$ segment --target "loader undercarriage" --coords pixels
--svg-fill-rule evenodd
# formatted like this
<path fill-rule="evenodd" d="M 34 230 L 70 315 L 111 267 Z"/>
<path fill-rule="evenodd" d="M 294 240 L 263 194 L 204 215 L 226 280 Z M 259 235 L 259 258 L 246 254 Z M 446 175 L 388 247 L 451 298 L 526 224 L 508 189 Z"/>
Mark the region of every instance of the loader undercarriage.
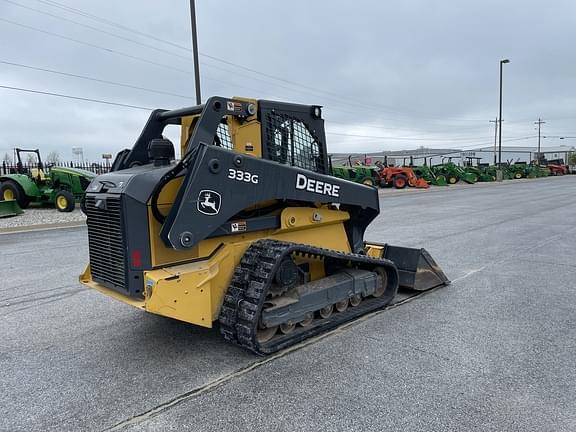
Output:
<path fill-rule="evenodd" d="M 395 264 L 385 259 L 373 258 L 365 255 L 341 253 L 310 246 L 272 240 L 261 240 L 253 244 L 246 252 L 237 267 L 220 313 L 220 331 L 226 339 L 259 354 L 269 354 L 374 310 L 386 307 L 394 297 L 398 288 L 398 276 Z M 271 290 L 279 267 L 283 260 L 291 256 L 322 260 L 333 274 L 316 281 L 317 286 L 309 290 L 297 289 L 315 284 L 315 282 L 307 282 L 295 286 L 277 298 Z"/>

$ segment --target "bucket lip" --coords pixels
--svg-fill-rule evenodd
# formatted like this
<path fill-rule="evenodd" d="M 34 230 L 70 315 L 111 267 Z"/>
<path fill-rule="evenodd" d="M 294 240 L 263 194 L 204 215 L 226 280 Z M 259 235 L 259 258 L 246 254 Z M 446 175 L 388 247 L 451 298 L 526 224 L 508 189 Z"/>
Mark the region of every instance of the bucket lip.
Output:
<path fill-rule="evenodd" d="M 407 278 L 413 282 L 406 285 L 400 285 L 405 287 L 419 291 L 424 291 L 451 284 L 451 281 L 425 248 L 414 248 L 402 246 L 398 246 L 385 243 L 366 242 L 367 245 L 371 245 L 383 248 L 382 257 L 388 259 L 394 263 L 400 275 L 401 280 Z M 430 283 L 423 288 L 418 288 L 415 283 L 418 274 L 422 275 L 424 273 L 434 273 L 427 277 Z"/>
<path fill-rule="evenodd" d="M 8 200 L 0 200 L 0 218 L 12 217 L 17 216 L 23 213 L 23 211 L 20 207 L 15 199 Z"/>

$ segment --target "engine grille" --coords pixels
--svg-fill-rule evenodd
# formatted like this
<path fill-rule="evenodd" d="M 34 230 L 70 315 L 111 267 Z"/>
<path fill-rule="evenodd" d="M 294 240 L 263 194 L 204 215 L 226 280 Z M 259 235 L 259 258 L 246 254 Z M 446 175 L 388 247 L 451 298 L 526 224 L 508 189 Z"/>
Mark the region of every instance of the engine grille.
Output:
<path fill-rule="evenodd" d="M 90 263 L 92 276 L 94 280 L 116 290 L 126 291 L 126 267 L 125 244 L 122 223 L 121 202 L 120 197 L 106 196 L 106 209 L 95 208 L 96 197 L 86 196 L 86 205 Z"/>

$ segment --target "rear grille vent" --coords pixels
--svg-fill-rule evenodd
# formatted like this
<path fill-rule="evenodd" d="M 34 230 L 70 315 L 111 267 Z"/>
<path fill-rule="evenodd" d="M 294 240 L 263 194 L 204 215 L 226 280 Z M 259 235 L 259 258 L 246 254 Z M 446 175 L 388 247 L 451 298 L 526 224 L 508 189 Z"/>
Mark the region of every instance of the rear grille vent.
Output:
<path fill-rule="evenodd" d="M 121 201 L 119 197 L 106 196 L 106 209 L 95 208 L 95 197 L 86 196 L 86 206 L 91 273 L 94 280 L 105 285 L 118 290 L 126 291 L 126 269 L 125 244 L 122 223 Z"/>

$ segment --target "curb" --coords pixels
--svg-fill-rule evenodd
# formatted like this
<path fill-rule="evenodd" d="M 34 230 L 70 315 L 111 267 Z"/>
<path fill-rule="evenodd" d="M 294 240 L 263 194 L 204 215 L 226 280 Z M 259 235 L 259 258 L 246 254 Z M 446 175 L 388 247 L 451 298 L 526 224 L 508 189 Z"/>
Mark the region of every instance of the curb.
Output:
<path fill-rule="evenodd" d="M 86 226 L 86 221 L 77 221 L 75 222 L 58 223 L 50 224 L 44 224 L 21 226 L 0 229 L 0 235 L 12 234 L 45 231 L 61 229 L 82 227 Z"/>

